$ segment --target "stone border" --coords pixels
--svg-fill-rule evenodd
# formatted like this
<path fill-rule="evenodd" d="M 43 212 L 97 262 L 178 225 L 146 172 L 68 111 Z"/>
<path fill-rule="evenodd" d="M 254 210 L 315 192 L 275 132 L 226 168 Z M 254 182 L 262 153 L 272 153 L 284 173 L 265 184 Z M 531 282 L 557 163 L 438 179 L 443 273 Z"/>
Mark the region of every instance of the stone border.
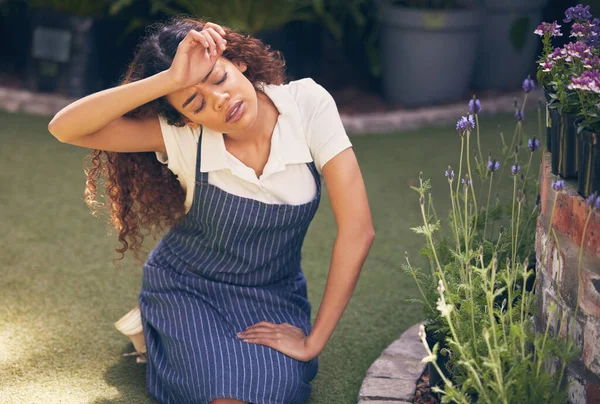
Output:
<path fill-rule="evenodd" d="M 358 404 L 407 404 L 413 402 L 417 382 L 425 370 L 426 364 L 421 361 L 427 354 L 424 346 L 418 335 L 419 328 L 422 323 L 418 323 L 408 329 L 395 341 L 386 348 L 378 359 L 368 369 L 358 395 Z"/>
<path fill-rule="evenodd" d="M 468 100 L 449 104 L 377 113 L 371 113 L 352 115 L 340 114 L 343 124 L 348 134 L 357 135 L 379 134 L 414 129 L 431 125 L 454 124 L 460 117 L 468 112 Z M 27 90 L 10 88 L 0 86 L 0 109 L 10 112 L 22 112 L 50 117 L 69 104 L 76 100 L 62 95 L 43 93 L 35 93 Z M 521 102 L 523 95 L 522 91 L 494 96 L 487 96 L 481 99 L 482 108 L 481 115 L 487 115 L 514 112 L 514 101 L 515 97 Z M 543 93 L 539 88 L 529 94 L 525 110 L 535 110 L 537 106 L 537 101 L 543 98 Z"/>
<path fill-rule="evenodd" d="M 416 129 L 426 126 L 434 125 L 455 124 L 460 117 L 468 113 L 468 105 L 469 99 L 463 101 L 442 105 L 378 113 L 351 115 L 341 115 L 342 121 L 348 134 L 380 134 L 398 131 Z M 480 115 L 488 116 L 503 113 L 515 113 L 514 102 L 515 98 L 521 103 L 524 95 L 522 91 L 495 95 L 480 98 L 482 109 Z M 538 101 L 542 100 L 545 106 L 543 91 L 537 87 L 528 97 L 525 107 L 525 111 L 532 111 L 537 109 Z"/>

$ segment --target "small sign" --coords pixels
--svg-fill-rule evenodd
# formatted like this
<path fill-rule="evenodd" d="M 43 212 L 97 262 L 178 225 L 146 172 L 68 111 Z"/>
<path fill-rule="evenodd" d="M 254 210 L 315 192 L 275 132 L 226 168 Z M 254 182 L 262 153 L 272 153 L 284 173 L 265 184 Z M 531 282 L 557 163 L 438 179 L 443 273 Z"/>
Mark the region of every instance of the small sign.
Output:
<path fill-rule="evenodd" d="M 69 60 L 72 34 L 69 31 L 61 29 L 39 26 L 34 29 L 32 52 L 33 57 L 46 60 L 63 63 Z"/>

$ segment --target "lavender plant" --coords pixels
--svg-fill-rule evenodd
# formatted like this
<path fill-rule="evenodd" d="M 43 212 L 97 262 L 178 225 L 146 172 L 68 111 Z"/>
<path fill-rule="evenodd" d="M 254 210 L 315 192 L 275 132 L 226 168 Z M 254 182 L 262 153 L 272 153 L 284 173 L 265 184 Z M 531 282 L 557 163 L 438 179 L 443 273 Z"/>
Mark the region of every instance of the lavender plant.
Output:
<path fill-rule="evenodd" d="M 524 403 L 532 402 L 567 403 L 567 385 L 563 381 L 565 366 L 579 354 L 572 340 L 563 341 L 549 333 L 549 325 L 541 332 L 536 332 L 532 318 L 535 308 L 533 289 L 535 274 L 535 263 L 534 234 L 539 202 L 537 172 L 532 166 L 539 167 L 540 133 L 523 142 L 523 107 L 528 96 L 536 85 L 529 76 L 523 83 L 523 105 L 515 110 L 516 126 L 510 146 L 505 146 L 501 161 L 490 155 L 486 163 L 482 163 L 478 113 L 482 104 L 475 98 L 469 102 L 469 114 L 458 119 L 456 129 L 461 141 L 457 176 L 451 166 L 444 172 L 448 181 L 451 210 L 445 223 L 449 226 L 451 238 L 441 236 L 442 222 L 431 207 L 431 184 L 420 175 L 419 186 L 412 187 L 418 194 L 423 225 L 411 229 L 426 238 L 426 244 L 421 252 L 429 260 L 429 274 L 413 266 L 407 254 L 403 270 L 413 277 L 421 293 L 426 326 L 421 327 L 420 335 L 428 354 L 423 360 L 436 367 L 444 382 L 443 387 L 436 386 L 433 390 L 443 394 L 441 402 Z M 501 185 L 501 169 L 508 167 L 513 194 L 502 199 L 507 193 L 498 193 L 495 204 L 491 205 L 492 189 Z M 470 134 L 477 130 L 477 147 L 474 154 L 480 181 L 472 181 Z M 438 359 L 442 354 L 449 358 L 445 372 L 439 368 Z M 560 365 L 558 371 L 551 373 L 546 365 L 558 358 Z M 477 194 L 487 189 L 487 198 L 483 204 L 477 202 Z M 560 192 L 564 183 L 559 181 L 552 185 Z M 547 234 L 555 234 L 550 224 Z"/>

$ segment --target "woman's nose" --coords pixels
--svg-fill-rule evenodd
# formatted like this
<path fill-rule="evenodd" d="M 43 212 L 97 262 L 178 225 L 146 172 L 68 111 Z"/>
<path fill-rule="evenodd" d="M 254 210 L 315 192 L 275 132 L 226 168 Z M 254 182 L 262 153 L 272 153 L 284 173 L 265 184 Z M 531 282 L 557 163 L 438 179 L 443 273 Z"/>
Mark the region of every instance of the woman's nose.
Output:
<path fill-rule="evenodd" d="M 221 111 L 224 106 L 229 98 L 229 94 L 225 92 L 216 92 L 212 95 L 214 95 L 215 102 L 214 104 L 215 108 L 217 111 Z"/>

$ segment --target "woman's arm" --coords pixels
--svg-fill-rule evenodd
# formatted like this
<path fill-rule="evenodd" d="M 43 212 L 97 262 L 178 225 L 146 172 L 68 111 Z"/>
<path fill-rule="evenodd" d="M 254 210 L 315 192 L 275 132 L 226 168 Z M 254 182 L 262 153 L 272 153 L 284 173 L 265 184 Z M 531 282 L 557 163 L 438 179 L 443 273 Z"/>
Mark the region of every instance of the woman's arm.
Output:
<path fill-rule="evenodd" d="M 323 166 L 323 172 L 338 230 L 333 249 L 329 272 L 322 301 L 310 334 L 307 339 L 306 345 L 312 356 L 318 355 L 324 348 L 338 323 L 350 300 L 358 280 L 361 269 L 374 240 L 375 235 L 364 182 L 353 149 L 348 148 L 333 158 Z"/>
<path fill-rule="evenodd" d="M 322 351 L 340 319 L 354 291 L 363 264 L 374 240 L 374 232 L 364 184 L 357 161 L 352 148 L 347 148 L 326 163 L 322 170 L 327 186 L 338 230 L 333 250 L 329 273 L 322 302 L 310 335 L 306 336 L 302 329 L 288 323 L 276 324 L 263 320 L 235 334 L 246 342 L 269 346 L 297 360 L 308 361 L 317 356 Z"/>
<path fill-rule="evenodd" d="M 69 142 L 74 139 L 94 133 L 128 112 L 155 99 L 177 90 L 177 85 L 171 80 L 169 71 L 163 71 L 148 78 L 94 93 L 78 100 L 70 104 L 58 112 L 49 123 L 48 130 L 58 139 L 62 142 Z"/>
<path fill-rule="evenodd" d="M 225 31 L 217 24 L 207 23 L 201 32 L 191 30 L 179 44 L 170 68 L 144 79 L 91 94 L 70 104 L 57 113 L 48 125 L 48 129 L 60 142 L 75 143 L 75 139 L 95 133 L 95 148 L 107 149 L 109 147 L 119 149 L 123 148 L 119 140 L 124 129 L 132 129 L 136 122 L 130 119 L 125 123 L 123 115 L 132 110 L 162 96 L 194 84 L 206 77 L 225 49 L 225 41 L 221 35 L 225 35 Z M 144 128 L 140 126 L 138 133 L 149 127 L 147 123 Z M 107 147 L 96 147 L 104 142 Z M 131 147 L 129 140 L 125 148 Z M 112 128 L 106 128 L 112 122 Z"/>

